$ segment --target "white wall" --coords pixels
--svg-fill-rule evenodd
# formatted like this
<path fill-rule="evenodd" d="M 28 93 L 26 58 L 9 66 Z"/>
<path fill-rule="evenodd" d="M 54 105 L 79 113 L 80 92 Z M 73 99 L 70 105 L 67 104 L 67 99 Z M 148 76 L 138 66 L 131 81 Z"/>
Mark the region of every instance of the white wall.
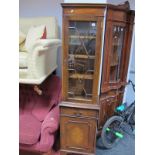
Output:
<path fill-rule="evenodd" d="M 133 32 L 133 36 L 132 40 L 131 49 L 130 60 L 129 64 L 128 73 L 127 80 L 129 80 L 129 79 L 135 83 L 135 29 Z M 123 102 L 127 102 L 128 105 L 133 102 L 135 98 L 135 94 L 133 90 L 131 85 L 128 85 L 125 90 Z"/>
<path fill-rule="evenodd" d="M 123 3 L 127 0 L 92 0 L 94 1 L 88 0 L 64 0 L 65 3 L 106 3 L 117 4 L 115 5 L 122 3 Z M 130 4 L 130 8 L 133 10 L 135 10 L 135 0 L 128 0 Z"/>
<path fill-rule="evenodd" d="M 52 15 L 57 17 L 58 20 L 61 27 L 62 17 L 61 19 L 62 11 L 60 3 L 64 2 L 64 0 L 19 0 L 19 16 L 22 17 L 40 16 L 52 16 Z"/>
<path fill-rule="evenodd" d="M 119 4 L 123 3 L 127 0 L 107 0 L 107 3 L 116 4 L 116 5 Z M 135 10 L 135 0 L 128 0 L 130 4 L 130 8 L 133 10 Z"/>
<path fill-rule="evenodd" d="M 107 0 L 92 0 L 94 1 L 88 0 L 64 0 L 65 3 L 106 3 Z"/>
<path fill-rule="evenodd" d="M 56 16 L 58 21 L 59 27 L 59 36 L 61 39 L 62 22 L 62 9 L 60 3 L 64 2 L 64 0 L 19 0 L 19 16 L 22 17 L 29 17 L 46 16 Z M 62 52 L 61 48 L 59 48 L 58 53 L 58 64 L 57 73 L 60 77 L 61 75 L 61 50 Z"/>

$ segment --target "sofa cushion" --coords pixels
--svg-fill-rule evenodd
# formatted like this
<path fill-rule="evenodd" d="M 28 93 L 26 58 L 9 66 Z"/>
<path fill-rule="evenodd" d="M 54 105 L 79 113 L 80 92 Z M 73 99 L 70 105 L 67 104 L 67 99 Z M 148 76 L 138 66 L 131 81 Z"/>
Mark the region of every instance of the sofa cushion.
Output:
<path fill-rule="evenodd" d="M 25 115 L 27 114 L 23 115 L 20 115 L 19 126 L 19 142 L 22 144 L 32 144 L 30 145 L 37 143 L 40 137 L 41 129 L 41 122 L 40 122 L 34 117 L 30 114 L 28 115 L 29 114 Z"/>
<path fill-rule="evenodd" d="M 19 68 L 27 68 L 28 66 L 28 53 L 26 52 L 19 52 Z"/>
<path fill-rule="evenodd" d="M 35 41 L 39 39 L 46 39 L 46 26 L 45 25 L 41 25 L 39 26 L 34 26 L 30 27 L 30 28 L 26 37 L 26 39 L 25 46 L 28 51 L 32 46 L 33 44 L 34 46 Z"/>

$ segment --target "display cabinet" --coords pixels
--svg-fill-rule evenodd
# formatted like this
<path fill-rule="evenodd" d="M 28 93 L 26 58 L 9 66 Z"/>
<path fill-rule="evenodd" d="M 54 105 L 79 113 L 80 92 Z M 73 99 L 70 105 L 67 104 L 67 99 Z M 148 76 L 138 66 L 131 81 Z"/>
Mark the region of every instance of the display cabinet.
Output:
<path fill-rule="evenodd" d="M 60 105 L 60 132 L 61 154 L 95 154 L 96 136 L 102 128 L 106 120 L 113 115 L 116 107 L 121 104 L 124 92 L 124 88 L 126 84 L 126 79 L 129 61 L 132 33 L 134 18 L 134 11 L 129 10 L 129 4 L 120 5 L 116 6 L 108 4 L 96 4 L 62 3 L 63 11 L 63 47 L 62 70 L 62 101 Z"/>

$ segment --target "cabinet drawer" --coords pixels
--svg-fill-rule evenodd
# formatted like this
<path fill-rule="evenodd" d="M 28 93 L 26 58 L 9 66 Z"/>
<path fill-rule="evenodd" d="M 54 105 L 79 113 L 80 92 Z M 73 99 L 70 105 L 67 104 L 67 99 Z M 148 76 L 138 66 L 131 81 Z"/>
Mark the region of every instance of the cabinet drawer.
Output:
<path fill-rule="evenodd" d="M 77 117 L 89 117 L 98 118 L 98 112 L 95 110 L 85 109 L 73 108 L 61 107 L 61 115 L 65 115 Z"/>

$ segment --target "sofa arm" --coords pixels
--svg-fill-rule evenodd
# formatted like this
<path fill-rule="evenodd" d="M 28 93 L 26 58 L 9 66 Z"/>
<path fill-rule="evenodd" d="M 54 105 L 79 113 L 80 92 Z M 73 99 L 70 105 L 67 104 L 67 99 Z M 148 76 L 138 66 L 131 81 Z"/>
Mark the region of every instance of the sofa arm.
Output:
<path fill-rule="evenodd" d="M 42 124 L 41 129 L 40 145 L 42 151 L 46 151 L 50 149 L 53 146 L 54 142 L 55 136 L 54 132 L 58 129 L 59 125 L 59 109 L 58 105 L 52 109 L 45 118 Z"/>
<path fill-rule="evenodd" d="M 56 47 L 61 46 L 61 40 L 57 39 L 40 39 L 38 40 L 33 44 L 29 50 L 29 52 L 33 52 L 35 49 L 39 47 L 39 48 L 43 50 L 45 47 L 45 49 L 50 48 L 54 47 L 52 46 L 58 46 Z"/>
<path fill-rule="evenodd" d="M 58 39 L 42 39 L 38 40 L 37 40 L 33 46 L 31 47 L 31 51 L 29 48 L 28 65 L 28 74 L 32 77 L 36 79 L 44 79 L 54 70 L 57 68 L 57 54 L 58 48 L 61 44 L 61 41 Z M 39 80 L 41 81 L 43 80 Z"/>
<path fill-rule="evenodd" d="M 52 109 L 45 118 L 42 124 L 41 129 L 41 134 L 44 134 L 44 132 L 49 132 L 51 134 L 55 132 L 58 128 L 59 124 L 59 106 L 58 105 Z"/>

